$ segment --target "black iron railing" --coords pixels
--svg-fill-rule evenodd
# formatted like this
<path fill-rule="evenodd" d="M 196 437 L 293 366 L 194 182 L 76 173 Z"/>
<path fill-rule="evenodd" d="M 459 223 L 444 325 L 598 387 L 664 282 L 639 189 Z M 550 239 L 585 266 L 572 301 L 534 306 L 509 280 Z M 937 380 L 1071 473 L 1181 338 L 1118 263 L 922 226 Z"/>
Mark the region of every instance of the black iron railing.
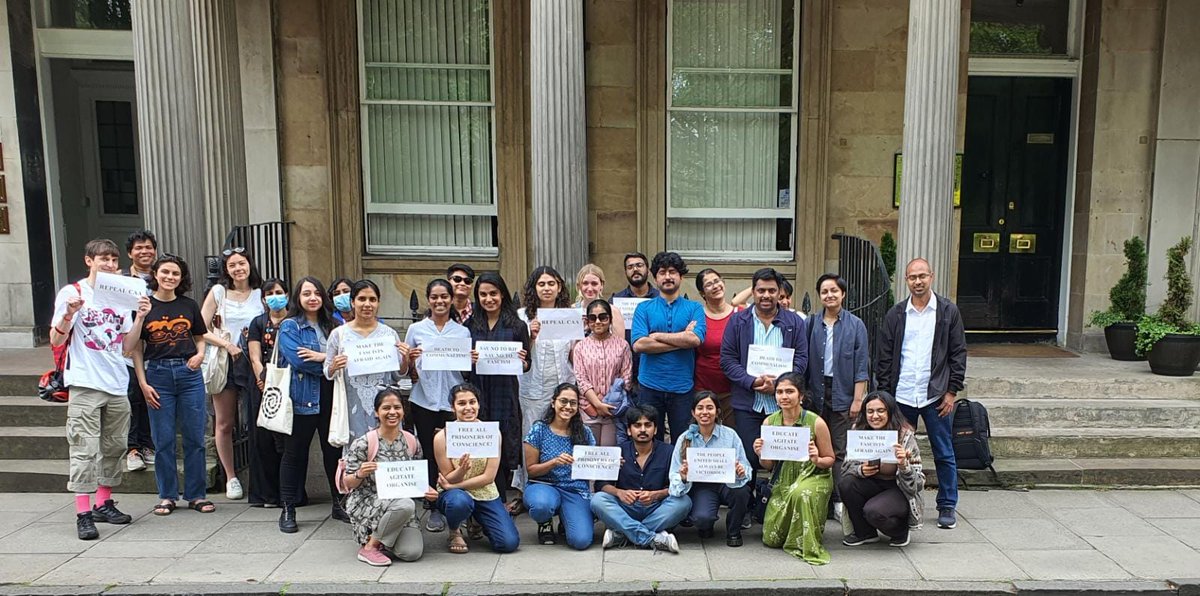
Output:
<path fill-rule="evenodd" d="M 868 334 L 871 359 L 870 374 L 870 389 L 875 390 L 874 364 L 877 360 L 878 339 L 886 313 L 892 305 L 889 299 L 891 282 L 878 247 L 868 240 L 843 234 L 835 234 L 831 237 L 838 242 L 839 252 L 838 272 L 847 282 L 848 291 L 844 304 L 848 310 L 863 320 Z"/>

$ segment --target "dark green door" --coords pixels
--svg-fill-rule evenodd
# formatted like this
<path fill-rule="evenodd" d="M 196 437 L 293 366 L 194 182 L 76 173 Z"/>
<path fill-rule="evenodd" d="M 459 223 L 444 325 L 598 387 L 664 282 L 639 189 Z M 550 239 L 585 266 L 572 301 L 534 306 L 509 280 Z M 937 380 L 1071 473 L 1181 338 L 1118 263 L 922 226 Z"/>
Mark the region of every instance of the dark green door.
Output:
<path fill-rule="evenodd" d="M 1071 79 L 1031 77 L 972 77 L 970 76 L 961 203 L 961 227 L 957 298 L 967 330 L 1053 331 L 1057 329 L 1070 127 Z"/>

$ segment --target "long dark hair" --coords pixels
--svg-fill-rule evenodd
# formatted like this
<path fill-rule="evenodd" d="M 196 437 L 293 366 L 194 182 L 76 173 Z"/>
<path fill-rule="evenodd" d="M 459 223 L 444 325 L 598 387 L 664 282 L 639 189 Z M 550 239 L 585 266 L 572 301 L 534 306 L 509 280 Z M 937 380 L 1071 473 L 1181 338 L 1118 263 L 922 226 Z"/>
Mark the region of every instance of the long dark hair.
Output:
<path fill-rule="evenodd" d="M 433 288 L 440 286 L 444 288 L 450 296 L 453 302 L 454 290 L 452 285 L 447 279 L 437 278 L 428 282 L 425 291 L 425 296 L 427 301 L 427 305 L 432 292 Z M 459 316 L 457 311 L 452 304 L 449 310 L 449 319 L 460 323 L 458 319 Z M 425 318 L 432 318 L 432 309 L 427 306 L 425 313 Z"/>
<path fill-rule="evenodd" d="M 560 287 L 559 292 L 555 299 L 555 308 L 566 308 L 570 306 L 570 293 L 566 287 L 564 279 L 560 273 L 552 267 L 544 265 L 536 268 L 532 271 L 523 288 L 522 301 L 527 319 L 533 320 L 540 305 L 540 300 L 537 295 L 536 285 L 538 280 L 544 275 L 550 275 L 556 280 Z"/>
<path fill-rule="evenodd" d="M 519 318 L 507 285 L 501 276 L 494 272 L 484 272 L 477 278 L 473 289 L 474 307 L 468 326 L 472 333 L 486 333 L 488 329 L 487 314 L 479 303 L 479 297 L 480 287 L 484 284 L 492 285 L 499 290 L 501 297 L 501 303 L 498 324 L 504 326 L 514 328 L 523 324 Z"/>
<path fill-rule="evenodd" d="M 561 383 L 555 389 L 548 406 L 542 418 L 542 422 L 549 426 L 556 417 L 555 404 L 564 391 L 574 391 L 577 400 L 583 399 L 582 393 L 574 383 Z M 573 445 L 588 445 L 587 429 L 582 420 L 581 411 L 578 407 L 575 414 L 571 419 L 568 426 L 571 441 Z"/>
<path fill-rule="evenodd" d="M 808 402 L 805 392 L 804 378 L 801 374 L 794 371 L 788 371 L 778 376 L 775 381 L 776 388 L 782 382 L 786 382 L 791 384 L 796 388 L 800 395 L 801 420 L 803 418 L 804 412 L 807 408 Z"/>
<path fill-rule="evenodd" d="M 228 271 L 228 262 L 235 256 L 241 256 L 246 259 L 249 267 L 248 284 L 251 289 L 260 289 L 263 283 L 263 279 L 249 251 L 243 249 L 239 252 L 231 248 L 227 255 L 223 253 L 220 271 L 217 283 L 223 286 L 227 289 L 233 289 L 234 283 Z"/>
<path fill-rule="evenodd" d="M 172 254 L 164 253 L 155 260 L 151 267 L 151 276 L 147 283 L 148 288 L 152 291 L 157 291 L 158 285 L 156 274 L 161 265 L 165 263 L 174 263 L 179 267 L 181 274 L 180 282 L 175 291 L 176 296 L 186 294 L 192 287 L 192 280 L 189 268 L 186 262 L 181 258 Z"/>
<path fill-rule="evenodd" d="M 858 430 L 874 430 L 867 421 L 867 407 L 870 402 L 877 400 L 882 402 L 886 407 L 888 415 L 888 422 L 882 430 L 895 430 L 899 431 L 911 428 L 900 410 L 896 399 L 887 391 L 876 391 L 868 394 L 863 400 L 858 416 L 853 422 L 853 429 Z"/>
<path fill-rule="evenodd" d="M 693 397 L 691 410 L 694 410 L 704 400 L 711 400 L 716 408 L 717 414 L 715 418 L 715 425 L 721 425 L 721 412 L 720 401 L 716 393 L 708 390 L 702 390 L 696 392 Z M 694 416 L 691 422 L 695 422 Z"/>
<path fill-rule="evenodd" d="M 379 390 L 375 396 L 373 403 L 373 411 L 377 412 L 381 406 L 385 398 L 389 396 L 395 397 L 403 403 L 403 399 L 398 389 L 389 386 Z M 403 411 L 401 411 L 401 418 L 403 421 Z"/>
<path fill-rule="evenodd" d="M 306 314 L 300 300 L 301 287 L 306 283 L 312 284 L 322 300 L 322 306 L 317 312 L 317 322 L 326 335 L 338 325 L 332 315 L 332 304 L 329 295 L 320 280 L 312 276 L 306 276 L 297 281 L 289 296 L 288 318 L 305 318 Z"/>

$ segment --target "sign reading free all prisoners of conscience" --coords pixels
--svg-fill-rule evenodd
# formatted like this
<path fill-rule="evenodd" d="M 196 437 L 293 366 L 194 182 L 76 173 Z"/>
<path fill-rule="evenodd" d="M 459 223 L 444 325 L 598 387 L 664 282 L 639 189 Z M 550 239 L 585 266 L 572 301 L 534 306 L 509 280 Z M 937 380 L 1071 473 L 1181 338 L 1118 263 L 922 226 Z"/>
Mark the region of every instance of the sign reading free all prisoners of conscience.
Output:
<path fill-rule="evenodd" d="M 475 459 L 500 457 L 501 439 L 498 422 L 446 422 L 446 454 L 448 458 L 456 459 L 465 454 Z"/>
<path fill-rule="evenodd" d="M 576 445 L 573 449 L 572 479 L 581 480 L 597 480 L 614 481 L 618 479 L 620 469 L 621 451 L 620 447 L 599 447 Z"/>
<path fill-rule="evenodd" d="M 374 474 L 378 500 L 423 497 L 429 487 L 428 478 L 428 468 L 426 460 L 409 460 L 402 461 L 378 462 L 378 467 Z"/>

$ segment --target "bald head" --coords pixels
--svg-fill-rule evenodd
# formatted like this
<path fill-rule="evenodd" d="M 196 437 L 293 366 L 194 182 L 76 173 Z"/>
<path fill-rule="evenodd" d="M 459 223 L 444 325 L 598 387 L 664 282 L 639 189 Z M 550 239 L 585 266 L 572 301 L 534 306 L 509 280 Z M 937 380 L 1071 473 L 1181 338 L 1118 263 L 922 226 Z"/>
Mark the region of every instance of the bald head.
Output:
<path fill-rule="evenodd" d="M 911 295 L 916 303 L 920 305 L 927 301 L 933 282 L 933 273 L 930 264 L 923 258 L 915 258 L 908 262 L 905 271 L 905 280 Z"/>
<path fill-rule="evenodd" d="M 925 272 L 932 274 L 933 272 L 931 265 L 926 259 L 919 257 L 909 260 L 905 270 L 906 276 L 913 271 L 914 267 L 917 266 L 923 265 Z"/>

